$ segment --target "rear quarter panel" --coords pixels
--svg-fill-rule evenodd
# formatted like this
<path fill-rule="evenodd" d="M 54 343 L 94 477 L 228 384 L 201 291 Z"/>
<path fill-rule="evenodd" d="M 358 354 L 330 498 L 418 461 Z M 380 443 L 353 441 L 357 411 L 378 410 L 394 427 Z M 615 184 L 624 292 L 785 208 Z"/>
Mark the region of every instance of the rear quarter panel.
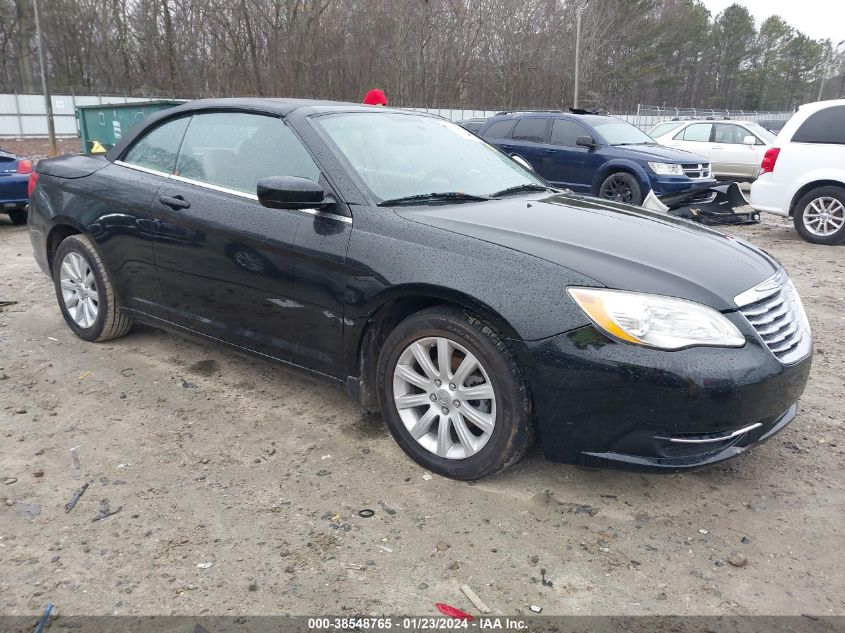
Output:
<path fill-rule="evenodd" d="M 832 181 L 842 183 L 845 187 L 845 146 L 808 143 L 789 143 L 783 146 L 776 162 L 774 173 L 765 175 L 784 184 L 784 208 L 791 210 L 798 192 L 808 184 L 821 181 Z"/>
<path fill-rule="evenodd" d="M 107 267 L 116 291 L 119 305 L 144 312 L 161 316 L 161 298 L 153 256 L 152 243 L 155 233 L 149 211 L 151 202 L 161 183 L 161 177 L 136 171 L 110 163 L 99 163 L 95 172 L 70 178 L 52 175 L 57 172 L 76 175 L 72 172 L 49 164 L 43 167 L 39 164 L 39 179 L 31 201 L 30 233 L 37 259 L 44 269 L 51 265 L 49 248 L 52 232 L 69 227 L 92 238 Z"/>

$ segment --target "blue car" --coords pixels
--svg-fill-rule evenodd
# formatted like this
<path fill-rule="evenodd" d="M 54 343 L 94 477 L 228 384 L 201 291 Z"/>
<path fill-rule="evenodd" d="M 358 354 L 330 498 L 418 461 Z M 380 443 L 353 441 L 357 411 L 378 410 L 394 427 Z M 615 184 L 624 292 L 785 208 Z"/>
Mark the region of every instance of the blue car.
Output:
<path fill-rule="evenodd" d="M 501 113 L 489 118 L 477 134 L 509 154 L 518 155 L 530 163 L 534 170 L 555 186 L 608 199 L 637 205 L 641 204 L 651 189 L 658 196 L 700 189 L 716 184 L 708 159 L 697 154 L 662 146 L 632 124 L 616 117 L 584 113 L 583 112 L 515 112 Z"/>
<path fill-rule="evenodd" d="M 8 214 L 13 224 L 21 225 L 26 223 L 27 215 L 27 206 L 29 202 L 28 191 L 29 175 L 32 171 L 33 165 L 31 160 L 18 157 L 13 153 L 0 149 L 0 213 Z"/>

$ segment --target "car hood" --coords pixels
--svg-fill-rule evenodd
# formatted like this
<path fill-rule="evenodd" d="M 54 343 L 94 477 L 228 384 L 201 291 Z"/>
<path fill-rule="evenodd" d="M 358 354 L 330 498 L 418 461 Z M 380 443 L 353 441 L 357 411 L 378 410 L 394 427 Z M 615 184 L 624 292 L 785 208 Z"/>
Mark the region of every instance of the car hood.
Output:
<path fill-rule="evenodd" d="M 520 251 L 560 265 L 590 278 L 607 287 L 678 297 L 703 303 L 723 311 L 737 308 L 732 298 L 768 278 L 779 269 L 778 263 L 762 251 L 742 240 L 687 221 L 644 209 L 569 193 L 440 206 L 396 209 L 396 213 L 404 218 Z"/>
<path fill-rule="evenodd" d="M 622 145 L 612 146 L 613 150 L 619 157 L 660 162 L 683 163 L 707 163 L 710 161 L 705 157 L 695 153 L 684 150 L 672 148 L 655 144 L 653 145 Z"/>

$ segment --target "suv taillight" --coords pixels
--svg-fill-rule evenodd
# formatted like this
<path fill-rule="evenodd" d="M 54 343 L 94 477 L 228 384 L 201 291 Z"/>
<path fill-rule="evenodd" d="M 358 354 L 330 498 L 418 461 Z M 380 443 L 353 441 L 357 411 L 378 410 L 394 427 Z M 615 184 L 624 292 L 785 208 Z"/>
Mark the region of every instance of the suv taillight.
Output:
<path fill-rule="evenodd" d="M 20 159 L 18 162 L 17 173 L 22 174 L 28 174 L 32 172 L 33 164 L 31 160 L 27 159 Z"/>
<path fill-rule="evenodd" d="M 761 175 L 768 172 L 773 172 L 777 159 L 779 155 L 780 149 L 774 147 L 767 150 L 764 155 L 761 165 Z"/>
<path fill-rule="evenodd" d="M 28 183 L 28 197 L 31 198 L 38 179 L 38 173 L 34 171 L 30 173 Z"/>

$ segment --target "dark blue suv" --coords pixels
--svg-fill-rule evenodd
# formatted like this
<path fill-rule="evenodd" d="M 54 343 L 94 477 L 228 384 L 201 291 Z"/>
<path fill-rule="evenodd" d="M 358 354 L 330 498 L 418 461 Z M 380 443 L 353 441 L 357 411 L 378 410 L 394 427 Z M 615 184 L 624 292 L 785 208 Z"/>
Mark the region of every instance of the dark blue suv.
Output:
<path fill-rule="evenodd" d="M 712 176 L 710 163 L 705 157 L 685 151 L 662 146 L 632 124 L 615 117 L 602 115 L 558 112 L 511 112 L 498 114 L 488 119 L 477 134 L 509 154 L 516 154 L 528 161 L 536 171 L 553 185 L 618 201 L 639 205 L 652 189 L 657 196 L 681 192 L 717 182 Z"/>

